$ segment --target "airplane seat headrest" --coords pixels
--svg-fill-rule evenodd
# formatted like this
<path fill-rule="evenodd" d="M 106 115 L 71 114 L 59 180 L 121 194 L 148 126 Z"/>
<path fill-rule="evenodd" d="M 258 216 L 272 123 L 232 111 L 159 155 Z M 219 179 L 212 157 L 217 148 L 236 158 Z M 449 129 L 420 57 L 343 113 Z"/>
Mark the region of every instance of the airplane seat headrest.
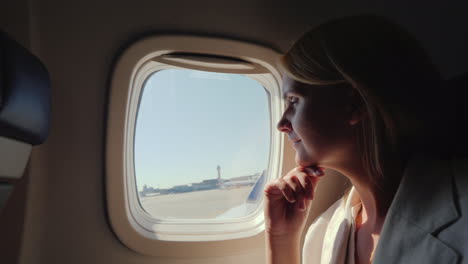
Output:
<path fill-rule="evenodd" d="M 456 120 L 455 129 L 455 137 L 456 141 L 454 145 L 456 155 L 461 155 L 465 156 L 468 155 L 468 104 L 466 100 L 468 100 L 468 73 L 465 73 L 448 80 L 448 86 L 453 89 L 455 96 L 455 122 Z"/>
<path fill-rule="evenodd" d="M 43 143 L 47 137 L 49 129 L 50 115 L 50 88 L 48 72 L 42 63 L 32 54 L 4 33 L 0 31 L 0 179 L 12 179 L 21 177 L 28 160 L 33 145 L 37 145 Z"/>

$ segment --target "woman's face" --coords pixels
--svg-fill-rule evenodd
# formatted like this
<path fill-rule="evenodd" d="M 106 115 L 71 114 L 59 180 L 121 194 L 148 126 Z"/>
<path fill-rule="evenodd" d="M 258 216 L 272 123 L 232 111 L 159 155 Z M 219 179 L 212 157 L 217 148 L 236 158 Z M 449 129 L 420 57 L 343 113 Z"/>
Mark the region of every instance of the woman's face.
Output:
<path fill-rule="evenodd" d="M 277 126 L 279 130 L 287 134 L 296 151 L 296 164 L 303 167 L 320 166 L 326 168 L 333 168 L 339 166 L 339 163 L 346 160 L 346 155 L 352 154 L 353 144 L 353 128 L 355 116 L 353 112 L 351 99 L 352 89 L 349 85 L 311 85 L 298 82 L 286 76 L 283 81 L 283 95 L 286 105 L 285 111 Z"/>

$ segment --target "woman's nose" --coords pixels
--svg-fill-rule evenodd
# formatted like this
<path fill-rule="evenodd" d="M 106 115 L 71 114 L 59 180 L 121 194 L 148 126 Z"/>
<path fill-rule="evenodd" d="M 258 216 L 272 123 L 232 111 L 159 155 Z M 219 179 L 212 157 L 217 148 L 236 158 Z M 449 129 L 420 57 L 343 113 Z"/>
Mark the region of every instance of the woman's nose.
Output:
<path fill-rule="evenodd" d="M 289 132 L 292 130 L 292 126 L 289 120 L 283 115 L 281 119 L 280 120 L 277 125 L 277 129 L 282 132 L 288 133 Z"/>

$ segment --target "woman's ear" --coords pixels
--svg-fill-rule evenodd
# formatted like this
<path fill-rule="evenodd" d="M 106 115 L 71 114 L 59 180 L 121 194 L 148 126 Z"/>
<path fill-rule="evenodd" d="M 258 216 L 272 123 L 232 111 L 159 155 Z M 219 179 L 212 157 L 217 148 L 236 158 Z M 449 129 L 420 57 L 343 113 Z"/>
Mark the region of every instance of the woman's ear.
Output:
<path fill-rule="evenodd" d="M 348 100 L 349 104 L 346 107 L 346 108 L 348 115 L 348 124 L 352 126 L 358 124 L 363 121 L 362 120 L 366 118 L 367 112 L 365 109 L 365 105 L 363 101 L 359 95 L 354 91 L 352 91 L 350 95 L 349 102 Z"/>

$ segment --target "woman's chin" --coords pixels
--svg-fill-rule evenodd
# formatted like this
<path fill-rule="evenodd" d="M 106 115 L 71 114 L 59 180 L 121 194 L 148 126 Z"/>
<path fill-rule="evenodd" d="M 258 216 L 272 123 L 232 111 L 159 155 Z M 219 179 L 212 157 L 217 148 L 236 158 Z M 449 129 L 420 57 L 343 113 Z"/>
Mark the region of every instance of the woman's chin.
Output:
<path fill-rule="evenodd" d="M 317 166 L 317 162 L 311 159 L 305 159 L 302 157 L 296 152 L 295 161 L 296 165 L 302 167 L 306 168 L 307 167 L 312 167 Z"/>

